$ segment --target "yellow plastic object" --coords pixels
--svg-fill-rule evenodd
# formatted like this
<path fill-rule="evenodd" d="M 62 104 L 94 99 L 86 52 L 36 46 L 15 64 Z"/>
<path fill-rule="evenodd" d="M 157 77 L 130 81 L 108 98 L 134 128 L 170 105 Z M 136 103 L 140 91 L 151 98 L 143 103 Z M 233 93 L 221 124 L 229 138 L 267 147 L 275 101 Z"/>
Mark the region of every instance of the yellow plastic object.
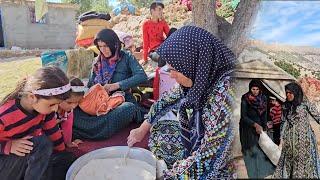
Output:
<path fill-rule="evenodd" d="M 103 29 L 107 28 L 105 26 L 97 25 L 92 25 L 88 26 L 78 25 L 78 33 L 77 40 L 81 40 L 85 39 L 94 38 L 97 33 Z"/>
<path fill-rule="evenodd" d="M 95 53 L 98 54 L 100 54 L 100 52 L 98 48 L 94 45 L 91 46 L 86 49 L 91 50 Z"/>
<path fill-rule="evenodd" d="M 94 38 L 97 33 L 103 29 L 107 28 L 111 28 L 112 27 L 110 22 L 105 20 L 99 19 L 89 19 L 91 20 L 87 20 L 78 25 L 77 40 L 81 40 L 90 38 Z"/>

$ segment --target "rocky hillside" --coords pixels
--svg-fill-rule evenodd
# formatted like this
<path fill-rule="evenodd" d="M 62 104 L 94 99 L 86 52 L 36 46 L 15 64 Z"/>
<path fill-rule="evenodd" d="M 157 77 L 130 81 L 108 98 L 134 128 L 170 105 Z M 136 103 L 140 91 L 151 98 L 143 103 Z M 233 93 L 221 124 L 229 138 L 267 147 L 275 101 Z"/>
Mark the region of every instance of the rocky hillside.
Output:
<path fill-rule="evenodd" d="M 306 96 L 311 102 L 315 103 L 320 111 L 320 48 L 308 47 L 303 47 L 287 45 L 275 44 L 267 44 L 260 41 L 252 41 L 250 46 L 246 48 L 240 56 L 241 61 L 252 59 L 260 59 L 266 61 L 270 61 L 284 70 L 288 73 L 294 76 L 300 83 Z"/>
<path fill-rule="evenodd" d="M 142 8 L 138 10 L 138 15 L 129 15 L 125 12 L 121 15 L 116 16 L 112 17 L 111 21 L 113 29 L 131 33 L 133 35 L 136 45 L 140 46 L 142 42 L 142 25 L 144 21 L 150 17 L 150 12 L 149 8 Z M 181 5 L 179 0 L 171 0 L 165 3 L 164 13 L 164 17 L 169 26 L 172 27 L 179 28 L 186 24 L 191 23 L 192 19 L 192 12 L 188 10 L 187 6 Z M 228 22 L 232 22 L 234 13 L 231 7 L 231 0 L 226 0 L 224 5 L 222 2 L 217 9 L 217 14 L 225 18 Z"/>
<path fill-rule="evenodd" d="M 113 29 L 118 30 L 125 32 L 129 32 L 134 38 L 136 46 L 139 47 L 142 43 L 142 25 L 143 23 L 146 19 L 150 18 L 150 12 L 148 8 L 143 8 L 139 10 L 139 16 L 133 15 L 123 15 L 121 14 L 117 16 L 112 17 L 111 22 L 113 25 Z M 192 12 L 188 10 L 186 6 L 180 5 L 179 0 L 174 0 L 173 3 L 167 4 L 165 4 L 164 13 L 164 17 L 170 27 L 173 27 L 178 28 L 189 22 L 191 22 L 192 16 Z"/>
<path fill-rule="evenodd" d="M 298 79 L 305 77 L 311 77 L 320 79 L 320 48 L 302 46 L 295 46 L 279 44 L 267 44 L 260 41 L 252 40 L 250 46 L 245 49 L 240 58 L 249 58 L 256 57 L 257 59 L 261 59 L 273 62 L 276 65 L 280 67 Z"/>

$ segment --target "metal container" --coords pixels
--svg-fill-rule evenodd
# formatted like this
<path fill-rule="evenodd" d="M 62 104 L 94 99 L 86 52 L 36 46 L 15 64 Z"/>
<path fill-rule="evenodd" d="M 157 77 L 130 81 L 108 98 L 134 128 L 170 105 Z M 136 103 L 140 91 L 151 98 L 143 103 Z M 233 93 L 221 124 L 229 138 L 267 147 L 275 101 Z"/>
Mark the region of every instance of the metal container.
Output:
<path fill-rule="evenodd" d="M 66 180 L 74 180 L 77 174 L 81 169 L 84 166 L 90 161 L 94 159 L 98 159 L 119 158 L 124 158 L 125 155 L 128 151 L 128 146 L 112 146 L 93 151 L 86 154 L 77 159 L 70 167 L 68 171 L 66 176 Z M 164 161 L 162 160 L 157 160 L 157 158 L 149 151 L 145 149 L 141 148 L 140 148 L 135 147 L 131 148 L 127 158 L 143 161 L 156 168 L 156 175 L 157 179 L 163 179 L 163 172 L 167 167 Z"/>

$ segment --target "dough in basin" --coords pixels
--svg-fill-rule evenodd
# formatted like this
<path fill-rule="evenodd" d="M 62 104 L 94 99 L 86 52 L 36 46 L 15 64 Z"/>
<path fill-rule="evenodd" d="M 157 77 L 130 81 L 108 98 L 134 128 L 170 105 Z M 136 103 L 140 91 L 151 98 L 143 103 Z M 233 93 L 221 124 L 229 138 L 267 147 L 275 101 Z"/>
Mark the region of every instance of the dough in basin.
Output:
<path fill-rule="evenodd" d="M 90 161 L 84 166 L 80 170 L 76 175 L 75 180 L 90 180 L 88 179 L 97 180 L 124 180 L 128 179 L 133 180 L 156 180 L 156 168 L 143 161 L 132 159 L 127 159 L 127 164 L 125 164 L 123 158 L 111 158 L 109 159 L 95 159 Z"/>

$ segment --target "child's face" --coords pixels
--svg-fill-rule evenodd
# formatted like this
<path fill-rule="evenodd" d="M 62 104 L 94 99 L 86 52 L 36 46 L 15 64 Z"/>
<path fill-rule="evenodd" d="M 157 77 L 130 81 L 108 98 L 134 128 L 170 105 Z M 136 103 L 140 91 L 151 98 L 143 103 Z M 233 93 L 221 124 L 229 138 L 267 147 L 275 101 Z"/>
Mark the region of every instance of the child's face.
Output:
<path fill-rule="evenodd" d="M 59 99 L 39 99 L 35 97 L 33 98 L 35 98 L 32 104 L 32 108 L 39 113 L 42 114 L 46 115 L 52 113 L 52 112 L 56 112 L 58 109 L 59 104 L 63 101 Z"/>
<path fill-rule="evenodd" d="M 156 18 L 161 19 L 162 19 L 163 15 L 163 10 L 161 6 L 157 6 L 155 9 L 151 9 L 151 15 Z"/>
<path fill-rule="evenodd" d="M 174 69 L 171 65 L 167 64 L 167 69 L 165 71 L 169 72 L 169 75 L 170 77 L 175 79 L 176 81 L 176 82 L 185 87 L 191 87 L 192 85 L 192 80 L 183 74 Z"/>
<path fill-rule="evenodd" d="M 274 105 L 278 105 L 278 101 L 273 99 L 272 101 L 271 99 L 271 104 Z"/>
<path fill-rule="evenodd" d="M 82 96 L 72 95 L 71 96 L 71 97 L 64 101 L 60 103 L 59 108 L 61 108 L 63 110 L 68 112 L 72 110 L 78 106 L 80 101 L 83 97 Z"/>

